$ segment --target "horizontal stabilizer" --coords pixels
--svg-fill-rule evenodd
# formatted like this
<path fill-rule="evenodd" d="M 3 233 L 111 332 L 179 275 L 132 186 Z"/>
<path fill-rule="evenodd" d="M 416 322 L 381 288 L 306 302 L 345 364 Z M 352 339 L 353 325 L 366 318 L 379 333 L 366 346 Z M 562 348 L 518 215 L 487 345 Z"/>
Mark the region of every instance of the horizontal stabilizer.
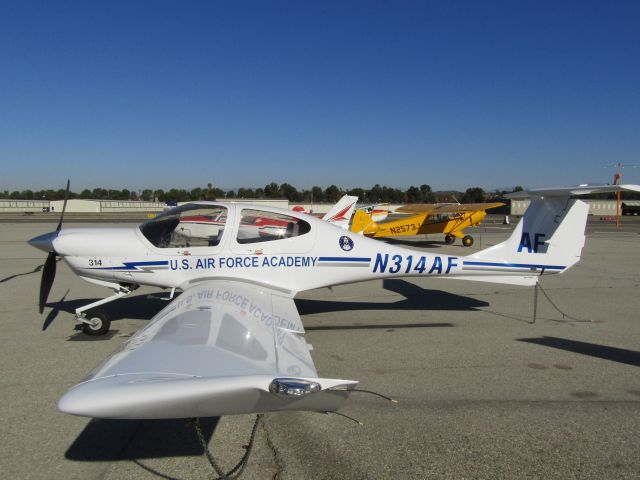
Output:
<path fill-rule="evenodd" d="M 463 275 L 439 277 L 450 280 L 461 280 L 481 282 L 523 286 L 534 286 L 538 281 L 538 276 L 537 274 L 533 276 L 509 275 L 469 275 L 467 276 Z"/>
<path fill-rule="evenodd" d="M 589 185 L 586 184 L 582 185 L 568 187 L 532 189 L 527 191 L 514 192 L 506 195 L 505 197 L 511 199 L 522 199 L 534 197 L 550 197 L 554 196 L 565 197 L 576 195 L 584 195 L 606 193 L 612 193 L 626 191 L 631 191 L 640 192 L 640 186 L 631 184 L 621 185 Z"/>

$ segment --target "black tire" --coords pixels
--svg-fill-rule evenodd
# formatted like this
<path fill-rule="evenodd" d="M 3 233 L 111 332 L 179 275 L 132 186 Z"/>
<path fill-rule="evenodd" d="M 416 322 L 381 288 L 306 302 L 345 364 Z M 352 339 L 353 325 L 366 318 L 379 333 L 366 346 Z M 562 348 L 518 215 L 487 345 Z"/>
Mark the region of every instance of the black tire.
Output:
<path fill-rule="evenodd" d="M 462 244 L 466 247 L 470 247 L 473 245 L 474 241 L 473 237 L 469 235 L 465 235 L 462 240 Z"/>
<path fill-rule="evenodd" d="M 106 334 L 109 331 L 111 320 L 108 314 L 102 310 L 93 310 L 86 313 L 86 319 L 92 323 L 83 323 L 82 331 L 86 334 L 92 336 L 98 336 Z"/>
<path fill-rule="evenodd" d="M 455 236 L 451 234 L 446 234 L 445 239 L 445 244 L 453 244 L 455 241 Z"/>

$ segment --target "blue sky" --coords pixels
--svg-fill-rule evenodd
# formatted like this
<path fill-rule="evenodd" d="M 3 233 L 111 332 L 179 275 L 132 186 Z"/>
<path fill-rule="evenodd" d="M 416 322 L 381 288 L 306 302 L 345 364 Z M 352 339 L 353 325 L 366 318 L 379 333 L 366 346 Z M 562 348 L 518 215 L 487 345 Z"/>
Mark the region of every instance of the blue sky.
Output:
<path fill-rule="evenodd" d="M 61 188 L 70 176 L 74 192 L 84 188 L 191 188 L 211 183 L 224 189 L 288 182 L 299 188 L 335 184 L 344 188 L 381 184 L 401 188 L 426 183 L 437 189 L 532 187 L 610 181 L 615 169 L 604 166 L 617 162 L 640 164 L 640 7 L 639 1 L 388 1 L 187 1 L 34 2 L 18 0 L 1 5 L 0 19 L 0 190 L 50 187 Z M 640 168 L 627 168 L 622 180 L 640 184 Z"/>

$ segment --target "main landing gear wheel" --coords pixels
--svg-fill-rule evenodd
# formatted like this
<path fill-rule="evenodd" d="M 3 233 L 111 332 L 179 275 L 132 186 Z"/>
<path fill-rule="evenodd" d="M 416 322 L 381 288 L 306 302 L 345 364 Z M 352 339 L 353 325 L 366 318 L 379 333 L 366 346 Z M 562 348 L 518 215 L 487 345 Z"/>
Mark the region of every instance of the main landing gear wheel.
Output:
<path fill-rule="evenodd" d="M 448 244 L 453 244 L 455 240 L 455 236 L 450 234 L 446 234 L 445 239 L 445 243 Z"/>
<path fill-rule="evenodd" d="M 473 237 L 469 235 L 465 235 L 462 240 L 462 244 L 467 247 L 471 247 L 473 245 L 474 241 Z"/>
<path fill-rule="evenodd" d="M 85 334 L 92 336 L 97 336 L 106 334 L 109 331 L 111 320 L 108 314 L 102 310 L 93 310 L 87 313 L 86 320 L 90 323 L 83 323 L 82 329 Z"/>

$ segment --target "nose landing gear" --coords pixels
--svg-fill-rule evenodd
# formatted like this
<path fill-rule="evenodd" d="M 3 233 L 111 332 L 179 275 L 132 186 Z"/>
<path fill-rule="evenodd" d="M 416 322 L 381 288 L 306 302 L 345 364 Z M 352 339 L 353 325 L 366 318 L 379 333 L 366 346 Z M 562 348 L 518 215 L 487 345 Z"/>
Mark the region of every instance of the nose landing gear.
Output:
<path fill-rule="evenodd" d="M 136 284 L 128 284 L 124 285 L 119 285 L 112 287 L 115 292 L 112 296 L 106 298 L 78 308 L 75 310 L 76 330 L 82 330 L 86 335 L 97 336 L 106 334 L 110 328 L 111 320 L 110 316 L 103 309 L 95 309 L 94 307 L 100 306 L 120 298 L 127 296 L 140 287 Z"/>
<path fill-rule="evenodd" d="M 104 310 L 95 309 L 83 314 L 79 323 L 75 327 L 76 330 L 81 330 L 86 334 L 92 336 L 97 336 L 106 334 L 110 330 L 111 318 Z"/>

